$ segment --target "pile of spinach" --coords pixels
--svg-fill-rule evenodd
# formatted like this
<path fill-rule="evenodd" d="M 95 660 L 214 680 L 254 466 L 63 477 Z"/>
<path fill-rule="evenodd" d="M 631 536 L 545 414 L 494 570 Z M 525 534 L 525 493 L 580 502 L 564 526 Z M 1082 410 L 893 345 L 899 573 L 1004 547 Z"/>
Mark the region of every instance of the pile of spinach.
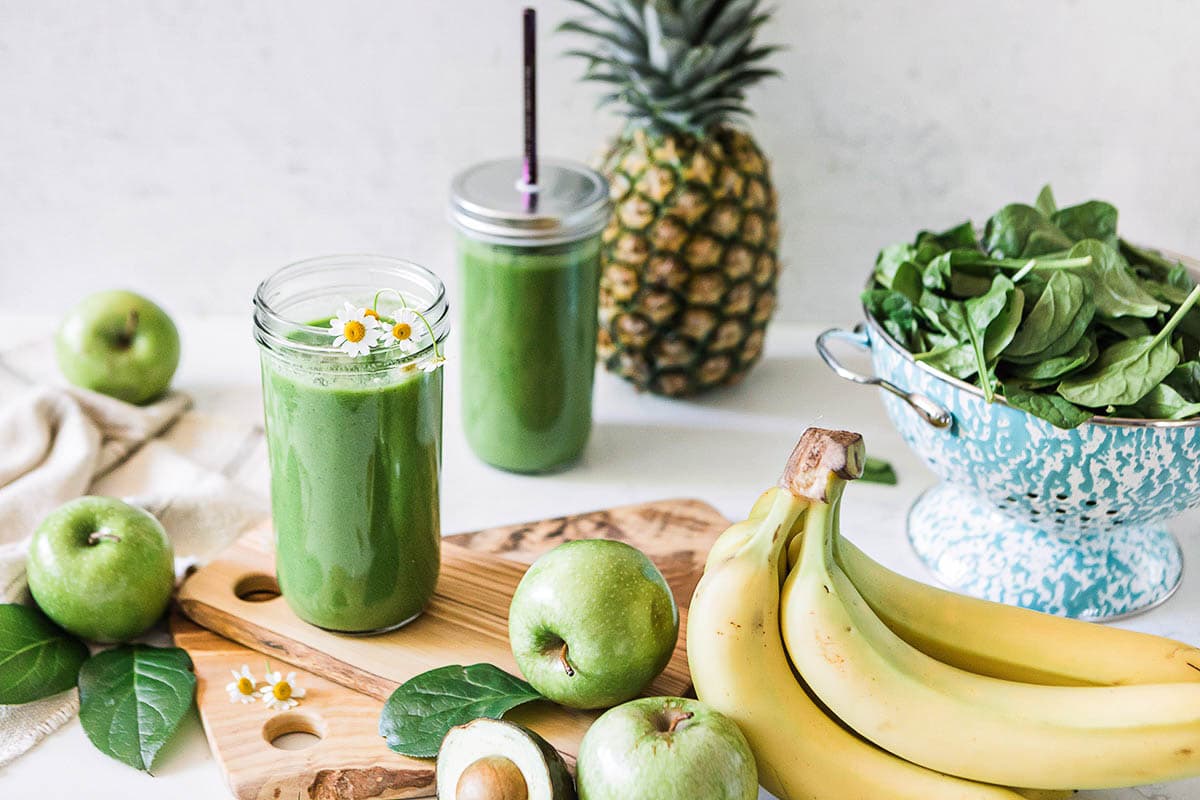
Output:
<path fill-rule="evenodd" d="M 1200 287 L 1182 264 L 1118 237 L 1116 207 L 1097 200 L 1059 209 L 1048 185 L 1033 205 L 1009 204 L 989 218 L 980 238 L 970 220 L 941 233 L 921 231 L 913 242 L 886 246 L 877 257 L 872 285 L 862 296 L 866 311 L 919 361 L 980 387 L 989 403 L 999 395 L 1011 405 L 1062 428 L 1073 428 L 1095 415 L 1176 420 L 1200 415 Z"/>

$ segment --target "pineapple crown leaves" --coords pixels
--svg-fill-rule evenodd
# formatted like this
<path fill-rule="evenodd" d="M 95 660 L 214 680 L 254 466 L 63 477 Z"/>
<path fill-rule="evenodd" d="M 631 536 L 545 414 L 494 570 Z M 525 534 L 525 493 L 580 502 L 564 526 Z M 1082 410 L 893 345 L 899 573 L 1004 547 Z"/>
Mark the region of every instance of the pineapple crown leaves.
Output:
<path fill-rule="evenodd" d="M 611 90 L 600 98 L 600 105 L 618 105 L 631 126 L 660 134 L 681 132 L 701 136 L 715 126 L 732 118 L 751 114 L 745 103 L 745 89 L 765 78 L 780 74 L 762 63 L 780 47 L 755 45 L 757 31 L 771 16 L 761 9 L 761 0 L 571 0 L 591 13 L 586 20 L 569 20 L 558 26 L 561 32 L 577 34 L 592 40 L 592 49 L 572 49 L 566 53 L 588 61 L 583 79 L 608 85 Z"/>

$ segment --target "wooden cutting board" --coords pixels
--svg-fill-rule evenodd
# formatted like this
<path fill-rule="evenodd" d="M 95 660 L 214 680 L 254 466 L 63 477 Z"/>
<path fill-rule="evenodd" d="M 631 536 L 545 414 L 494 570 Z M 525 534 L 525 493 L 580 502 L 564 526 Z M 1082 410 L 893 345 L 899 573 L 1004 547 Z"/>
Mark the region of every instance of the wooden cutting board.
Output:
<path fill-rule="evenodd" d="M 433 797 L 433 762 L 403 757 L 388 750 L 376 731 L 382 702 L 399 683 L 417 673 L 441 664 L 488 661 L 519 675 L 509 650 L 505 628 L 508 600 L 527 563 L 562 541 L 585 538 L 618 538 L 640 548 L 658 564 L 682 607 L 690 599 L 711 542 L 729 524 L 715 509 L 699 501 L 676 499 L 451 536 L 444 539 L 442 579 L 429 613 L 403 630 L 375 637 L 350 637 L 320 631 L 297 620 L 276 593 L 269 528 L 252 530 L 218 558 L 191 576 L 180 591 L 180 608 L 209 631 L 177 615 L 172 624 L 177 643 L 191 654 L 198 674 L 198 703 L 208 739 L 233 793 L 239 798 L 309 798 L 313 800 Z M 296 670 L 298 682 L 309 691 L 301 706 L 291 711 L 272 715 L 261 705 L 232 704 L 224 688 L 243 663 L 261 675 L 267 657 L 273 669 Z M 578 741 L 596 714 L 570 711 L 536 702 L 508 716 L 540 731 L 573 763 Z M 652 694 L 685 694 L 690 688 L 682 633 L 671 664 L 649 689 Z M 314 733 L 321 739 L 303 750 L 283 750 L 271 744 L 281 733 Z"/>

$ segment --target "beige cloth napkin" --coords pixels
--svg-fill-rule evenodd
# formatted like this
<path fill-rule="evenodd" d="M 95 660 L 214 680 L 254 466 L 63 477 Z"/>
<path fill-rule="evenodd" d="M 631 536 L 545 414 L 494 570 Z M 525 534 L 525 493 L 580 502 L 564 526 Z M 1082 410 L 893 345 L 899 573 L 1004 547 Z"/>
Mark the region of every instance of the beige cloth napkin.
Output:
<path fill-rule="evenodd" d="M 177 559 L 204 559 L 265 515 L 266 504 L 261 494 L 246 485 L 259 483 L 249 470 L 265 461 L 259 452 L 264 446 L 259 425 L 220 419 L 192 411 L 189 397 L 173 392 L 154 404 L 139 407 L 73 387 L 45 384 L 33 377 L 45 374 L 54 357 L 48 350 L 33 347 L 0 354 L 0 602 L 22 602 L 28 599 L 24 565 L 29 536 L 44 516 L 65 501 L 87 493 L 122 497 L 155 513 L 171 536 Z M 77 691 L 73 690 L 30 704 L 0 707 L 0 767 L 16 758 L 73 717 L 78 707 Z"/>

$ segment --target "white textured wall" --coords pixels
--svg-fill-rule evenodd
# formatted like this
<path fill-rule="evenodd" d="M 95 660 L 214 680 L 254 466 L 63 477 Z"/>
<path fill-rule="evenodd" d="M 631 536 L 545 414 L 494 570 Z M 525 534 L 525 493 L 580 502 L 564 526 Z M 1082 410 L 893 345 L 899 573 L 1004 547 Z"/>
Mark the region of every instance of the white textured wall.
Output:
<path fill-rule="evenodd" d="M 174 308 L 227 311 L 245 307 L 256 280 L 279 264 L 332 251 L 375 251 L 414 258 L 452 279 L 453 264 L 443 212 L 448 177 L 459 165 L 519 148 L 518 8 L 516 0 L 292 0 L 288 2 L 59 0 L 0 0 L 0 310 L 44 309 L 88 290 L 120 284 L 144 290 Z M 765 35 L 790 47 L 777 61 L 787 76 L 754 92 L 755 128 L 773 160 L 783 204 L 785 273 L 781 313 L 787 319 L 851 319 L 858 286 L 878 247 L 923 226 L 945 226 L 1013 199 L 1032 198 L 1043 180 L 1051 179 L 1064 202 L 1099 195 L 1119 203 L 1125 231 L 1141 239 L 1200 254 L 1200 5 L 1186 0 L 830 2 L 777 1 L 781 13 Z M 593 91 L 574 87 L 578 66 L 554 56 L 567 43 L 547 33 L 567 8 L 565 0 L 538 2 L 543 14 L 542 134 L 547 152 L 587 159 L 615 124 L 591 111 Z"/>

